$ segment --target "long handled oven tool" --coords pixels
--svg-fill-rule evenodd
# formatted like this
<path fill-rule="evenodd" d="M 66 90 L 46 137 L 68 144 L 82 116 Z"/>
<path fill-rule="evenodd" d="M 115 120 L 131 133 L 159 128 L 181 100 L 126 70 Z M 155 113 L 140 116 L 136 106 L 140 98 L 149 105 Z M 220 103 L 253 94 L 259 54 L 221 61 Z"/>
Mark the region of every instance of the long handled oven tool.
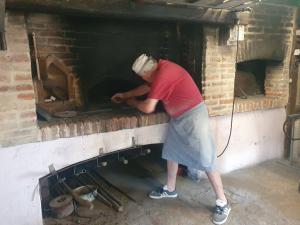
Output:
<path fill-rule="evenodd" d="M 37 93 L 37 102 L 41 102 L 43 101 L 45 96 L 44 95 L 43 81 L 42 80 L 40 70 L 38 53 L 36 41 L 36 36 L 35 32 L 32 32 L 31 35 L 31 39 L 33 47 L 33 52 L 32 52 L 34 60 L 35 68 L 35 74 L 36 72 L 34 79 L 33 79 L 36 91 L 35 93 Z"/>
<path fill-rule="evenodd" d="M 86 173 L 84 177 L 89 180 L 96 185 L 99 191 L 102 195 L 106 197 L 107 201 L 108 199 L 111 204 L 112 204 L 114 209 L 119 212 L 122 211 L 123 211 L 123 207 L 121 203 L 113 196 L 106 190 L 104 188 L 101 183 L 98 182 L 94 177 L 87 173 Z"/>
<path fill-rule="evenodd" d="M 106 190 L 102 187 L 102 184 L 101 184 L 88 172 L 84 174 L 86 178 L 92 181 L 98 188 L 99 192 L 107 198 L 112 204 L 114 209 L 118 211 L 119 212 L 123 211 L 123 207 L 121 203 L 113 196 Z"/>
<path fill-rule="evenodd" d="M 95 196 L 98 200 L 102 202 L 107 206 L 111 208 L 112 208 L 112 204 L 102 195 L 97 191 L 96 194 L 96 196 Z M 86 184 L 85 184 L 79 176 L 75 176 L 75 178 L 78 182 L 79 183 L 84 186 L 90 191 L 92 192 L 94 190 L 92 189 Z"/>
<path fill-rule="evenodd" d="M 53 189 L 58 195 L 62 195 L 66 194 L 65 191 L 58 182 L 54 184 Z"/>
<path fill-rule="evenodd" d="M 120 193 L 127 197 L 128 199 L 136 203 L 137 203 L 137 201 L 129 195 L 114 185 L 107 180 L 107 179 L 100 175 L 98 171 L 94 170 L 92 170 L 93 174 L 94 174 L 100 179 L 104 181 L 108 186 L 113 188 L 119 192 Z"/>
<path fill-rule="evenodd" d="M 87 176 L 90 177 L 91 180 L 95 182 L 106 195 L 111 196 L 109 197 L 113 199 L 113 201 L 114 201 L 120 205 L 121 205 L 121 202 L 115 197 L 109 193 L 97 179 L 98 178 L 96 178 L 91 174 L 88 172 L 87 171 Z"/>

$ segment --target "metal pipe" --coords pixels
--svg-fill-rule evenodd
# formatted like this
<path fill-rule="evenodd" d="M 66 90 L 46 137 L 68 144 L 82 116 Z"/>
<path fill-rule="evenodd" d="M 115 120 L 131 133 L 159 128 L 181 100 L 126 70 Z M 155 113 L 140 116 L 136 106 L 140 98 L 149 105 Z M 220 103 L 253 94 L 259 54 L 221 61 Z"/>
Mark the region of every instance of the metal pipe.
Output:
<path fill-rule="evenodd" d="M 103 201 L 104 204 L 109 207 L 112 208 L 112 204 L 102 195 L 97 191 L 96 198 L 101 201 Z M 87 188 L 88 190 L 92 192 L 93 190 L 86 184 L 82 181 L 80 177 L 76 176 L 75 177 L 76 181 Z"/>
<path fill-rule="evenodd" d="M 114 185 L 107 180 L 107 179 L 100 175 L 98 171 L 94 170 L 91 171 L 98 177 L 98 178 L 102 180 L 110 187 L 112 187 L 120 193 L 124 195 L 130 200 L 131 200 L 136 203 L 137 203 L 137 201 L 129 195 Z"/>
<path fill-rule="evenodd" d="M 112 204 L 114 209 L 115 209 L 120 212 L 123 211 L 123 207 L 119 200 L 118 200 L 102 187 L 102 183 L 101 185 L 88 171 L 86 174 L 83 174 L 89 179 L 98 187 L 100 192 L 102 192 L 101 194 L 105 196 L 106 196 L 106 197 Z"/>

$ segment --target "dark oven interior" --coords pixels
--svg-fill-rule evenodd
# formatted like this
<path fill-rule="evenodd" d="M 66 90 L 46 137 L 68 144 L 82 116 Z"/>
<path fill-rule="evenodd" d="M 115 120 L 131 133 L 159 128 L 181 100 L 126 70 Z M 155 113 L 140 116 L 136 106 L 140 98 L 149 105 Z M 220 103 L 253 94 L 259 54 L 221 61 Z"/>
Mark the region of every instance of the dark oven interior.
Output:
<path fill-rule="evenodd" d="M 44 94 L 39 103 L 51 113 L 68 109 L 64 107 L 55 107 L 61 102 L 71 101 L 70 95 L 75 102 L 76 110 L 86 111 L 93 110 L 100 110 L 114 107 L 110 101 L 110 97 L 115 93 L 129 90 L 144 82 L 130 68 L 136 57 L 143 53 L 149 54 L 157 58 L 169 59 L 179 64 L 188 70 L 201 90 L 202 42 L 202 29 L 201 24 L 193 23 L 181 23 L 173 21 L 142 20 L 107 18 L 70 17 L 62 16 L 51 16 L 45 20 L 45 16 L 40 19 L 38 15 L 33 15 L 28 18 L 28 31 L 30 36 L 34 33 L 36 40 L 36 55 L 39 60 L 40 74 L 43 86 L 50 84 L 50 90 L 52 82 L 45 82 L 46 78 L 51 78 L 48 71 L 51 63 L 47 62 L 41 63 L 52 55 L 63 64 L 73 74 L 74 80 L 79 81 L 74 85 L 61 85 L 60 89 L 68 88 L 77 89 L 72 95 L 72 90 L 64 91 L 69 94 L 55 97 L 55 101 L 44 102 L 59 90 Z M 124 105 L 116 110 L 127 109 Z M 33 53 L 35 44 L 30 44 Z M 40 23 L 48 29 L 42 29 Z M 67 83 L 67 78 L 55 80 L 63 80 Z M 80 104 L 76 104 L 77 99 L 80 99 Z M 52 70 L 52 75 L 58 71 Z"/>

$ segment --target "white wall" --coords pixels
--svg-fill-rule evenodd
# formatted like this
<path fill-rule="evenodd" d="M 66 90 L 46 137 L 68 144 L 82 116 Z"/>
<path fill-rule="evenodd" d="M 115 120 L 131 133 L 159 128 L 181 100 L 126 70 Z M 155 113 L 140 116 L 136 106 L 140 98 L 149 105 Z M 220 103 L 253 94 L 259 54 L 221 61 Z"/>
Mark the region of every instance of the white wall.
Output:
<path fill-rule="evenodd" d="M 48 174 L 48 166 L 53 163 L 57 170 L 80 161 L 88 159 L 97 156 L 100 148 L 107 152 L 130 147 L 132 138 L 135 137 L 138 145 L 154 143 L 159 143 L 163 141 L 167 124 L 158 125 L 128 130 L 64 139 L 45 142 L 28 144 L 5 148 L 0 146 L 0 175 L 1 179 L 0 194 L 0 212 L 1 224 L 10 225 L 42 225 L 42 220 L 39 191 L 37 187 L 39 178 Z M 282 157 L 283 153 L 283 138 L 282 125 L 285 118 L 285 109 L 275 109 L 271 110 L 235 114 L 233 130 L 231 142 L 224 156 L 218 159 L 219 170 L 223 173 L 255 164 L 270 159 Z M 217 146 L 219 153 L 224 147 L 228 137 L 230 125 L 230 116 L 223 117 L 211 117 L 211 123 Z"/>
<path fill-rule="evenodd" d="M 283 157 L 284 149 L 284 141 L 283 126 L 286 116 L 285 109 L 280 109 L 264 110 L 245 113 L 238 113 L 234 114 L 233 127 L 231 140 L 228 147 L 223 156 L 218 159 L 218 167 L 221 173 L 227 173 L 234 170 L 256 164 L 271 159 Z M 217 147 L 219 153 L 224 149 L 229 135 L 230 123 L 230 117 L 221 117 L 212 118 L 211 123 Z"/>

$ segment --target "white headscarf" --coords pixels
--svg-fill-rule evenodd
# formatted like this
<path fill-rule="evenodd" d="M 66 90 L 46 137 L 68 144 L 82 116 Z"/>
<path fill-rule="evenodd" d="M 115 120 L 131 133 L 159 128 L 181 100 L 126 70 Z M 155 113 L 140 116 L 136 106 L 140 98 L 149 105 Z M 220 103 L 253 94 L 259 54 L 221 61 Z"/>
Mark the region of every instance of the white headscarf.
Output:
<path fill-rule="evenodd" d="M 153 67 L 156 63 L 156 61 L 150 56 L 145 55 L 147 54 L 142 54 L 136 59 L 132 66 L 132 70 L 137 74 L 141 76 L 143 76 L 145 72 L 149 72 Z"/>

